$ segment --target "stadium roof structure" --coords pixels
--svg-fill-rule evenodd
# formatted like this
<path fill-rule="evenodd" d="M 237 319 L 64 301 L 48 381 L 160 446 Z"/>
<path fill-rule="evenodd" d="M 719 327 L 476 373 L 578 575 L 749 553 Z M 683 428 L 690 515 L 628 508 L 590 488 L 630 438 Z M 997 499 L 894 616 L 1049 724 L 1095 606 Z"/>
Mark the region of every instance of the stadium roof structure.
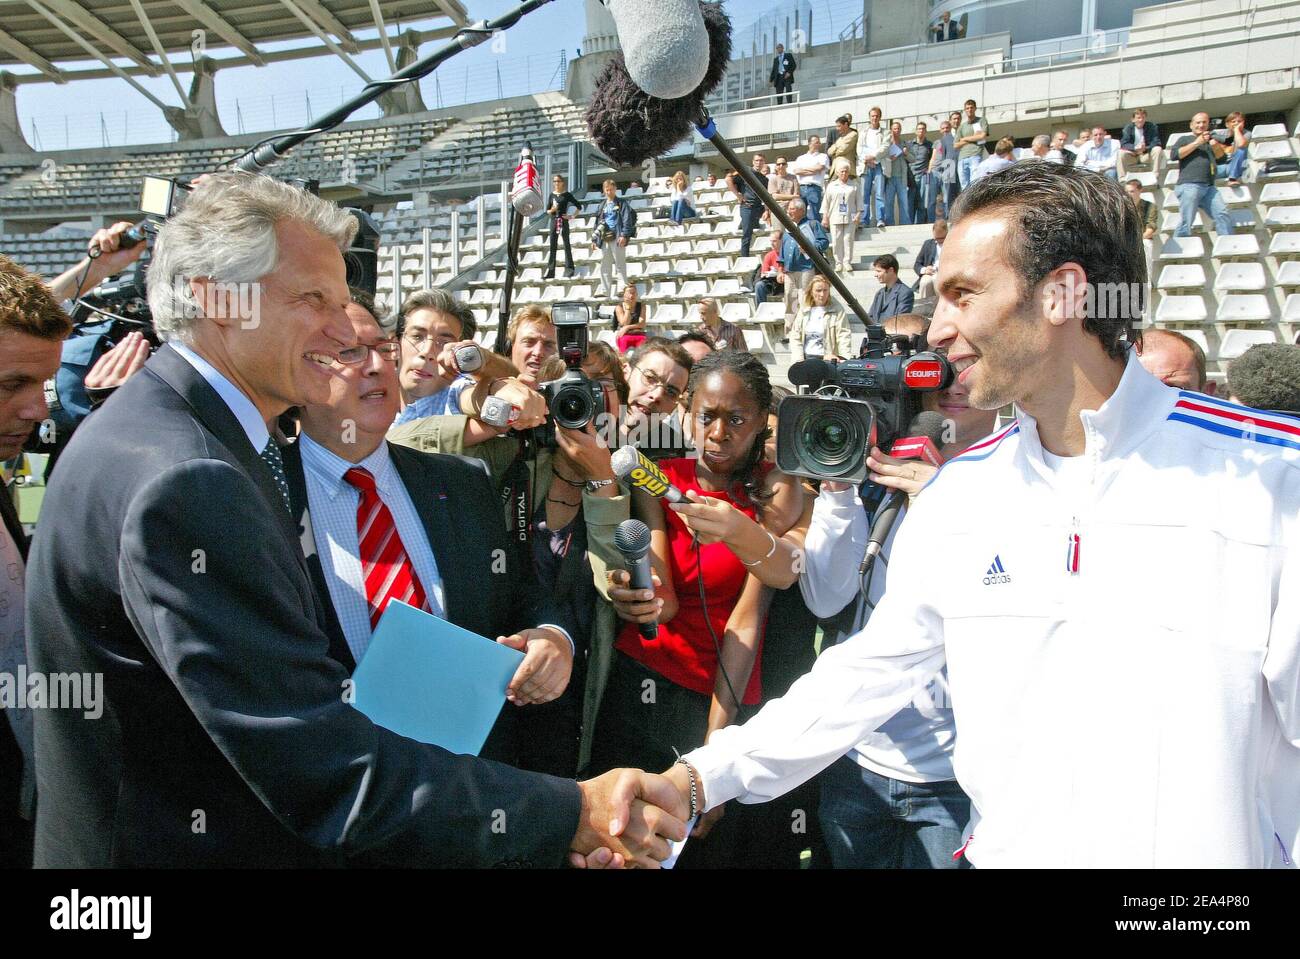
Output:
<path fill-rule="evenodd" d="M 174 0 L 0 0 L 0 67 L 25 64 L 35 71 L 10 74 L 9 83 L 52 82 L 109 77 L 160 76 L 195 70 L 194 62 L 214 49 L 228 49 L 232 55 L 212 58 L 215 67 L 254 65 L 333 53 L 369 82 L 370 78 L 350 58 L 362 50 L 382 47 L 395 70 L 393 24 L 446 20 L 449 24 L 420 33 L 417 43 L 448 37 L 470 21 L 461 0 Z M 258 44 L 314 38 L 320 43 L 277 50 L 263 50 Z M 358 40 L 353 31 L 375 29 L 374 37 Z M 98 60 L 99 66 L 71 69 L 66 65 Z"/>

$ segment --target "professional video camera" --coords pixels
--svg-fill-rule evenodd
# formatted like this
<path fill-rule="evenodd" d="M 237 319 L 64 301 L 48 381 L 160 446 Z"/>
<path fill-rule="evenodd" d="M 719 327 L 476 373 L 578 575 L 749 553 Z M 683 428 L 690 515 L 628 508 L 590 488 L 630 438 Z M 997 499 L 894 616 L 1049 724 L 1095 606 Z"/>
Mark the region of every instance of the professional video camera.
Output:
<path fill-rule="evenodd" d="M 558 353 L 567 368 L 563 377 L 540 385 L 539 391 L 546 401 L 549 412 L 546 423 L 537 429 L 535 436 L 540 446 L 556 447 L 555 427 L 581 430 L 596 419 L 597 414 L 605 410 L 604 392 L 601 386 L 582 373 L 581 366 L 587 354 L 590 317 L 590 306 L 576 302 L 562 302 L 552 305 L 551 316 L 557 335 Z"/>
<path fill-rule="evenodd" d="M 872 445 L 886 449 L 903 435 L 921 408 L 921 393 L 946 389 L 955 375 L 945 356 L 926 350 L 920 337 L 888 337 L 879 325 L 867 326 L 868 343 L 863 358 L 832 364 L 816 358 L 793 364 L 788 375 L 792 384 L 810 389 L 810 393 L 785 398 L 778 407 L 777 467 L 788 474 L 859 484 L 867 478 L 866 457 Z"/>

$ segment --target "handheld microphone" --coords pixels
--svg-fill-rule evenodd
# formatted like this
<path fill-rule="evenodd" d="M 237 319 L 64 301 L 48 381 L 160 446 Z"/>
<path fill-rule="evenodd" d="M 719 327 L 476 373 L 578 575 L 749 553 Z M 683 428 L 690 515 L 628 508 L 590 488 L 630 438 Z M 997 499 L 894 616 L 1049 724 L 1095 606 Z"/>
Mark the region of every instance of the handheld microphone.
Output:
<path fill-rule="evenodd" d="M 908 429 L 909 436 L 896 442 L 889 454 L 926 461 L 937 466 L 942 464 L 942 457 L 938 452 L 946 426 L 945 421 L 941 414 L 931 411 L 923 411 L 914 417 Z M 891 491 L 872 525 L 864 557 L 859 571 L 862 576 L 870 569 L 888 537 L 907 498 L 907 492 L 895 489 Z M 932 452 L 933 460 L 928 457 Z"/>
<path fill-rule="evenodd" d="M 630 488 L 640 489 L 657 498 L 663 499 L 670 503 L 688 502 L 683 493 L 671 483 L 660 468 L 631 445 L 625 445 L 613 453 L 611 457 L 612 470 L 618 479 L 627 483 Z"/>
<path fill-rule="evenodd" d="M 479 415 L 479 419 L 486 424 L 499 428 L 504 428 L 518 419 L 519 410 L 506 400 L 496 396 L 488 396 L 483 402 Z"/>
<path fill-rule="evenodd" d="M 675 99 L 688 95 L 700 85 L 709 66 L 709 40 L 698 0 L 657 0 L 651 17 L 644 0 L 603 0 L 613 18 L 628 73 L 633 83 L 652 98 Z"/>
<path fill-rule="evenodd" d="M 526 143 L 521 151 L 519 163 L 514 173 L 513 187 L 510 196 L 512 208 L 523 217 L 531 217 L 543 209 L 544 201 L 540 188 L 540 181 L 530 145 Z"/>
<path fill-rule="evenodd" d="M 454 352 L 455 360 L 458 370 L 463 373 L 471 373 L 481 369 L 484 363 L 482 351 L 476 346 L 467 345 L 459 348 Z"/>
<path fill-rule="evenodd" d="M 636 590 L 654 590 L 648 553 L 650 545 L 650 530 L 646 524 L 636 519 L 628 519 L 619 524 L 614 533 L 614 544 L 623 557 L 629 577 L 629 588 Z M 647 639 L 657 639 L 657 621 L 639 623 L 639 632 Z"/>

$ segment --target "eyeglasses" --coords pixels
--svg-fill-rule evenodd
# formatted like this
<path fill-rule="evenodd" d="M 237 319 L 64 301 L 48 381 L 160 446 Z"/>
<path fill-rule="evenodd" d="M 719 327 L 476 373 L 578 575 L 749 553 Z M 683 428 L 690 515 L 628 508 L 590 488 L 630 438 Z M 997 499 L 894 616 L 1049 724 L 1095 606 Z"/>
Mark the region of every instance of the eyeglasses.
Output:
<path fill-rule="evenodd" d="M 662 386 L 665 393 L 675 402 L 681 397 L 682 391 L 669 383 L 653 371 L 642 367 L 633 367 L 642 376 L 651 391 L 658 387 Z"/>
<path fill-rule="evenodd" d="M 422 332 L 412 331 L 403 335 L 404 340 L 417 350 L 421 350 L 428 344 L 437 342 L 439 338 L 430 332 Z M 448 343 L 453 342 L 449 339 L 446 339 Z"/>
<path fill-rule="evenodd" d="M 346 366 L 356 366 L 365 362 L 369 357 L 370 352 L 373 351 L 386 361 L 395 362 L 399 349 L 399 344 L 394 340 L 386 340 L 374 345 L 362 344 L 336 352 L 337 359 Z"/>

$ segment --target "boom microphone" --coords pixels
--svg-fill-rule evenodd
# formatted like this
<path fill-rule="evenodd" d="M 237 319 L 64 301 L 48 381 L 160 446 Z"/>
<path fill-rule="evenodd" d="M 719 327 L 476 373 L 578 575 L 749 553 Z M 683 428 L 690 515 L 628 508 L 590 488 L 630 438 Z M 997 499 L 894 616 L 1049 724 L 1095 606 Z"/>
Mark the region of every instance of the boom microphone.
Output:
<path fill-rule="evenodd" d="M 613 539 L 615 546 L 623 556 L 629 577 L 629 587 L 634 590 L 654 590 L 648 554 L 650 543 L 650 530 L 644 522 L 634 519 L 629 519 L 620 523 L 616 528 Z M 657 635 L 657 621 L 639 623 L 639 632 L 647 639 L 655 639 Z"/>
<path fill-rule="evenodd" d="M 651 5 L 642 0 L 610 0 L 611 11 L 618 7 L 616 23 L 624 53 L 616 56 L 599 75 L 585 116 L 593 143 L 617 165 L 634 165 L 663 154 L 689 137 L 703 114 L 703 101 L 724 78 L 731 55 L 731 24 L 720 3 L 691 0 L 667 0 Z M 657 89 L 679 88 L 675 81 L 671 85 L 662 78 L 691 79 L 700 61 L 707 63 L 701 82 L 678 98 L 661 98 L 637 84 L 637 75 Z M 699 44 L 698 28 L 686 30 L 687 6 L 696 5 L 707 36 L 708 58 L 692 52 Z M 659 26 L 659 22 L 671 19 L 675 25 Z M 633 25 L 633 10 L 641 22 Z M 629 72 L 633 63 L 637 74 Z"/>
<path fill-rule="evenodd" d="M 651 97 L 668 100 L 686 96 L 701 85 L 708 68 L 709 39 L 698 0 L 655 0 L 652 17 L 645 0 L 603 0 L 614 20 L 628 75 L 635 85 Z"/>
<path fill-rule="evenodd" d="M 654 497 L 663 499 L 670 503 L 678 503 L 687 501 L 683 493 L 671 483 L 660 468 L 631 445 L 625 445 L 613 453 L 611 457 L 612 470 L 618 479 L 625 482 L 632 488 L 640 489 Z"/>

